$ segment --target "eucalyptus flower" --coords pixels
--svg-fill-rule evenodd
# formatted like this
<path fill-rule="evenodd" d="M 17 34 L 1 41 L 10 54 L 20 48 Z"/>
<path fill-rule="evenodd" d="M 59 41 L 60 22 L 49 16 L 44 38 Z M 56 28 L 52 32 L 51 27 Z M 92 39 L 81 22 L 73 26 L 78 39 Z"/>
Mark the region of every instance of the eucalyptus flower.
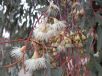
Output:
<path fill-rule="evenodd" d="M 51 26 L 51 28 L 57 31 L 62 31 L 66 26 L 65 21 L 60 21 L 55 18 L 53 18 L 54 22 Z"/>
<path fill-rule="evenodd" d="M 51 27 L 51 25 L 47 23 L 46 24 L 44 23 L 45 24 L 41 23 L 38 27 L 35 28 L 33 34 L 35 39 L 42 41 L 46 41 L 47 42 L 51 37 L 55 36 L 58 32 L 58 31 L 51 29 L 50 25 Z"/>
<path fill-rule="evenodd" d="M 45 69 L 46 67 L 46 61 L 44 57 L 40 57 L 42 58 L 38 58 L 34 59 L 34 58 L 26 60 L 25 62 L 26 70 L 31 71 L 31 72 L 34 71 L 42 69 Z"/>
<path fill-rule="evenodd" d="M 11 57 L 13 57 L 17 59 L 22 58 L 25 50 L 26 48 L 26 46 L 22 46 L 24 47 L 14 47 L 12 51 L 10 53 Z"/>

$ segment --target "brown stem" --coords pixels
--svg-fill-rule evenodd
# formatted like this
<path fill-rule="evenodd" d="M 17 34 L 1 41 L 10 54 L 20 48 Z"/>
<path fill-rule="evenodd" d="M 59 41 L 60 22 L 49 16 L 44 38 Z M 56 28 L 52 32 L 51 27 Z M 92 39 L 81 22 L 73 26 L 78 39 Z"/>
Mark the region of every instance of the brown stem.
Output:
<path fill-rule="evenodd" d="M 8 68 L 13 66 L 20 62 L 22 62 L 24 65 L 24 58 L 26 47 L 27 46 L 22 46 L 20 50 L 22 51 L 23 55 L 23 57 L 20 57 L 22 58 L 16 61 L 11 64 L 8 64 L 3 66 L 4 68 Z"/>
<path fill-rule="evenodd" d="M 3 66 L 4 68 L 8 68 L 13 66 L 20 62 L 22 62 L 23 58 L 23 56 L 21 59 L 16 61 L 11 64 L 8 64 Z"/>
<path fill-rule="evenodd" d="M 33 48 L 34 46 L 34 51 L 33 58 L 36 58 L 34 59 L 39 58 L 38 48 L 39 48 L 37 43 L 33 42 L 32 41 Z"/>

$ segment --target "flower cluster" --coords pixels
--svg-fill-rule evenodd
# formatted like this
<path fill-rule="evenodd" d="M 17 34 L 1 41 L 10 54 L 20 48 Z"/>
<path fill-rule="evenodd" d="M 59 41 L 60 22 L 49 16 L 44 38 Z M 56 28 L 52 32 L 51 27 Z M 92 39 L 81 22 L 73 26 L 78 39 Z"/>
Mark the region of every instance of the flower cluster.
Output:
<path fill-rule="evenodd" d="M 61 53 L 67 54 L 68 53 L 67 50 L 69 48 L 77 47 L 79 48 L 83 47 L 83 42 L 86 38 L 86 36 L 82 33 L 84 32 L 76 31 L 74 32 L 70 31 L 66 31 L 67 26 L 65 21 L 60 21 L 62 20 L 57 19 L 55 15 L 58 13 L 59 9 L 53 2 L 54 1 L 51 1 L 49 6 L 48 7 L 47 13 L 48 15 L 46 18 L 46 20 L 42 20 L 42 22 L 41 23 L 37 23 L 39 24 L 34 28 L 32 36 L 30 40 L 34 50 L 34 53 L 32 57 L 33 58 L 27 59 L 24 61 L 25 69 L 32 72 L 38 70 L 42 69 L 46 69 L 47 67 L 46 62 L 47 64 L 47 57 L 46 59 L 44 55 L 47 53 L 51 56 L 49 59 L 49 63 L 50 63 L 52 67 L 56 67 L 59 66 L 59 61 L 57 61 L 57 57 L 58 59 L 59 57 L 58 55 Z M 24 53 L 25 53 L 25 47 L 21 47 L 23 48 L 15 48 L 11 51 L 11 55 L 12 57 L 16 57 L 18 59 L 22 58 Z M 74 8 L 73 12 L 74 14 L 74 12 L 76 8 L 74 7 L 79 6 L 80 6 L 79 3 L 77 3 L 73 5 L 73 10 Z M 62 58 L 66 58 L 64 54 L 62 57 Z"/>
<path fill-rule="evenodd" d="M 64 21 L 60 21 L 55 18 L 50 17 L 52 18 L 49 17 L 47 22 L 40 23 L 37 27 L 36 26 L 33 32 L 33 37 L 37 40 L 41 41 L 45 41 L 48 42 L 48 40 L 57 35 L 63 30 L 66 26 Z M 50 22 L 49 23 L 49 21 L 50 21 Z M 51 21 L 52 21 L 52 22 L 51 23 Z"/>

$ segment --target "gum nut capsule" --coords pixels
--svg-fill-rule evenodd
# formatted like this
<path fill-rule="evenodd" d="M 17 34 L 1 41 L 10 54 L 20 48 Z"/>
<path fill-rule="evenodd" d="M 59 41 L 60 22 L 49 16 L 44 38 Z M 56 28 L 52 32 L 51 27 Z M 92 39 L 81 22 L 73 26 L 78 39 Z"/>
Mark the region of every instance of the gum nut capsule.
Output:
<path fill-rule="evenodd" d="M 85 51 L 81 50 L 80 53 L 83 54 L 84 52 Z"/>
<path fill-rule="evenodd" d="M 65 47 L 72 47 L 72 44 L 66 44 Z"/>
<path fill-rule="evenodd" d="M 57 52 L 53 52 L 54 57 L 56 54 L 57 56 Z"/>
<path fill-rule="evenodd" d="M 68 43 L 68 40 L 65 40 L 65 43 Z"/>
<path fill-rule="evenodd" d="M 74 15 L 76 13 L 76 9 L 75 8 L 72 12 Z"/>
<path fill-rule="evenodd" d="M 68 43 L 72 43 L 71 39 L 69 37 L 68 39 Z"/>
<path fill-rule="evenodd" d="M 75 38 L 75 40 L 80 40 L 80 36 L 78 35 L 76 35 Z"/>
<path fill-rule="evenodd" d="M 68 32 L 67 34 L 68 38 L 70 34 Z"/>
<path fill-rule="evenodd" d="M 21 49 L 22 53 L 23 52 L 26 50 L 26 46 L 22 46 Z"/>
<path fill-rule="evenodd" d="M 60 45 L 56 42 L 55 45 L 56 46 Z"/>
<path fill-rule="evenodd" d="M 82 34 L 82 39 L 85 40 L 86 38 L 86 36 Z"/>
<path fill-rule="evenodd" d="M 84 9 L 81 9 L 80 12 L 81 15 L 84 15 L 85 12 Z"/>
<path fill-rule="evenodd" d="M 84 45 L 81 43 L 79 43 L 78 46 L 81 47 Z"/>
<path fill-rule="evenodd" d="M 63 31 L 59 34 L 64 35 L 64 31 Z"/>
<path fill-rule="evenodd" d="M 70 31 L 70 35 L 74 35 L 74 32 Z"/>
<path fill-rule="evenodd" d="M 35 50 L 33 55 L 32 58 L 37 59 L 35 58 L 39 58 L 39 54 L 37 50 Z"/>
<path fill-rule="evenodd" d="M 57 51 L 55 50 L 57 49 L 53 48 L 53 52 Z"/>
<path fill-rule="evenodd" d="M 62 42 L 61 40 L 61 45 L 64 45 L 65 44 L 65 40 L 63 40 Z"/>
<path fill-rule="evenodd" d="M 52 46 L 56 46 L 56 44 L 54 42 Z"/>
<path fill-rule="evenodd" d="M 67 37 L 64 37 L 64 40 L 67 40 Z"/>
<path fill-rule="evenodd" d="M 76 15 L 79 15 L 80 13 L 80 11 L 78 9 Z"/>
<path fill-rule="evenodd" d="M 79 17 L 78 14 L 77 14 L 74 16 L 74 17 L 76 21 Z"/>
<path fill-rule="evenodd" d="M 60 43 L 60 39 L 59 39 L 55 42 Z"/>
<path fill-rule="evenodd" d="M 54 61 L 52 64 L 53 67 L 56 67 L 56 63 Z"/>
<path fill-rule="evenodd" d="M 50 44 L 53 46 L 54 46 L 54 43 Z"/>

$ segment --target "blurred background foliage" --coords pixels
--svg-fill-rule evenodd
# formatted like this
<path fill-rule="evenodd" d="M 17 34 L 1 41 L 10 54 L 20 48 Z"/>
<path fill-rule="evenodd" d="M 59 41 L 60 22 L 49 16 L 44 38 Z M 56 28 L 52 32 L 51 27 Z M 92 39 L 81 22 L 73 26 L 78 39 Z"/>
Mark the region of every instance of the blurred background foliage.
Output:
<path fill-rule="evenodd" d="M 1 7 L 0 14 L 0 37 L 4 36 L 3 35 L 3 31 L 5 28 L 5 32 L 6 31 L 10 34 L 9 38 L 10 36 L 10 39 L 22 38 L 26 38 L 28 35 L 31 29 L 36 17 L 37 17 L 39 12 L 38 11 L 39 8 L 42 8 L 38 6 L 42 6 L 47 5 L 48 2 L 45 0 L 21 0 L 23 1 L 19 0 L 1 0 L 0 3 L 0 9 Z"/>

